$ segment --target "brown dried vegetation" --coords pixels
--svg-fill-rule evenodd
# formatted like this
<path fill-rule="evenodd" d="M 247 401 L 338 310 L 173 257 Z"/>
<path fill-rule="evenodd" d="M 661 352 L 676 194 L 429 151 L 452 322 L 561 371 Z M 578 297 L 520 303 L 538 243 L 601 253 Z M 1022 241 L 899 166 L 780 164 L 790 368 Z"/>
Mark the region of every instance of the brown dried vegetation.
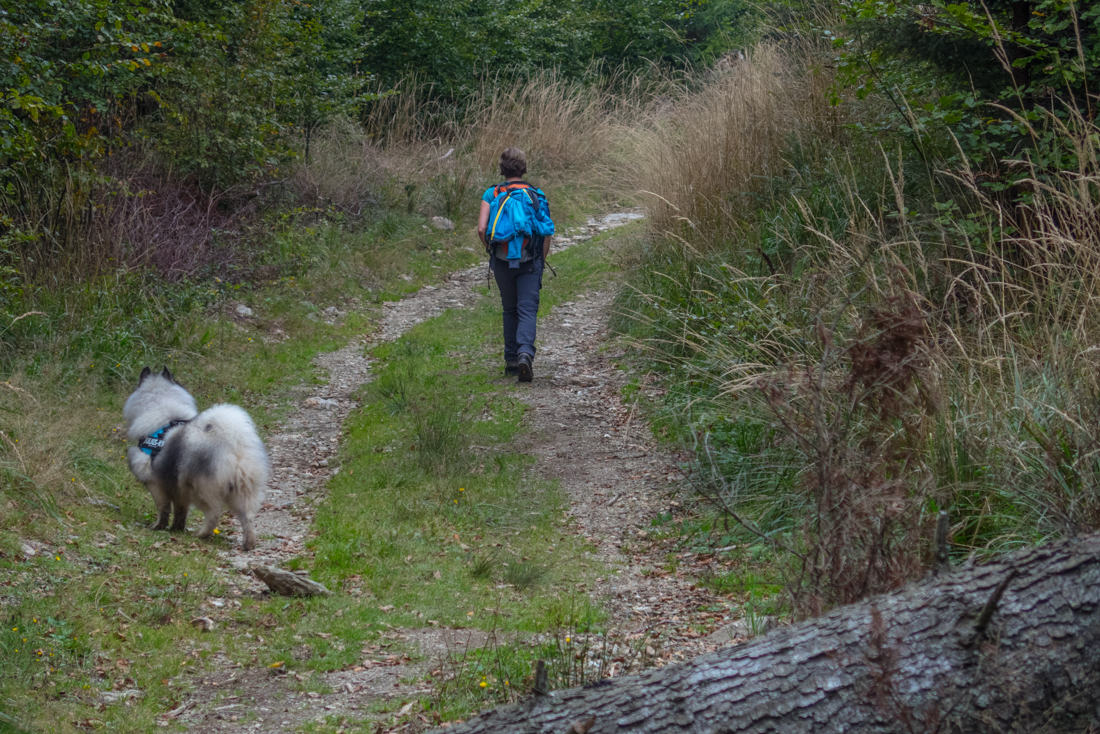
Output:
<path fill-rule="evenodd" d="M 1019 162 L 1029 172 L 1027 204 L 991 195 L 969 171 L 929 170 L 923 161 L 890 160 L 880 141 L 844 130 L 837 111 L 817 104 L 829 74 L 810 45 L 785 51 L 761 48 L 643 136 L 649 151 L 640 160 L 656 203 L 649 243 L 637 253 L 634 287 L 623 300 L 624 327 L 662 370 L 669 370 L 669 406 L 700 459 L 695 484 L 723 515 L 739 524 L 746 542 L 773 548 L 773 568 L 786 587 L 796 617 L 897 587 L 928 569 L 936 514 L 949 511 L 951 550 L 956 559 L 1100 527 L 1100 370 L 1095 345 L 1100 339 L 1100 245 L 1094 225 L 1100 166 L 1095 124 L 1077 117 L 1063 127 L 1081 162 L 1080 171 L 1053 173 Z M 876 115 L 875 109 L 846 103 L 846 114 Z M 921 168 L 929 180 L 913 180 Z"/>

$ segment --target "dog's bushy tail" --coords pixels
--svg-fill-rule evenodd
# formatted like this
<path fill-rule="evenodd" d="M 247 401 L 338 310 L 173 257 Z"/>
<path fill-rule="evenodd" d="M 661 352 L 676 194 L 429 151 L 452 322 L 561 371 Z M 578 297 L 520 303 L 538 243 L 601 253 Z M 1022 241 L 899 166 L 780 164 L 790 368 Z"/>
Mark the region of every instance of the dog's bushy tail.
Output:
<path fill-rule="evenodd" d="M 151 462 L 151 457 L 135 446 L 130 446 L 128 452 L 128 461 L 131 471 L 138 480 L 146 485 L 153 477 Z"/>
<path fill-rule="evenodd" d="M 206 455 L 206 467 L 216 485 L 231 488 L 231 504 L 251 515 L 259 511 L 269 477 L 269 464 L 266 451 L 251 419 L 243 409 L 233 405 L 221 404 L 204 411 L 194 421 L 194 435 L 197 439 L 198 453 Z"/>

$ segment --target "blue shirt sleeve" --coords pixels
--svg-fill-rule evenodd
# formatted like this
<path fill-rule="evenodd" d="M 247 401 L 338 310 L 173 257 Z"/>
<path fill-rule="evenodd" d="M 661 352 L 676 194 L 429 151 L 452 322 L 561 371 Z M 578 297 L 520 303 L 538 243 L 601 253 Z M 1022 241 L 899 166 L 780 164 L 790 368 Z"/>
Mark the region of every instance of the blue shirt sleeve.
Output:
<path fill-rule="evenodd" d="M 484 193 L 481 200 L 487 203 L 491 203 L 495 197 L 494 198 L 493 193 L 495 186 L 488 188 Z"/>

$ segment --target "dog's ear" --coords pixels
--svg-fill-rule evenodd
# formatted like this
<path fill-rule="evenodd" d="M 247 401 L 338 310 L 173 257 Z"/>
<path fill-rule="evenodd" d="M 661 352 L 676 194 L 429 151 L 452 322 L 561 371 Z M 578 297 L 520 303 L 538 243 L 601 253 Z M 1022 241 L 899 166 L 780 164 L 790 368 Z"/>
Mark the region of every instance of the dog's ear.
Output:
<path fill-rule="evenodd" d="M 166 365 L 162 370 L 161 376 L 170 381 L 174 382 L 174 379 Z"/>
<path fill-rule="evenodd" d="M 151 375 L 151 371 L 149 367 L 145 366 L 140 374 L 139 381 L 139 386 Z"/>

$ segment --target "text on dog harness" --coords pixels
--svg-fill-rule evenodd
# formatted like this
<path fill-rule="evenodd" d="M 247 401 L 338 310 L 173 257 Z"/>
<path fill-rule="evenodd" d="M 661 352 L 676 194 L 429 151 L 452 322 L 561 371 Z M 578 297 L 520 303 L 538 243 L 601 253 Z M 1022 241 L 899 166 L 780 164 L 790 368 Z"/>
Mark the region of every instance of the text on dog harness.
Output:
<path fill-rule="evenodd" d="M 181 424 L 189 423 L 189 420 L 173 420 L 168 424 L 163 426 L 156 431 L 140 440 L 138 446 L 139 449 L 151 457 L 155 457 L 163 448 L 165 444 L 165 434 L 173 428 Z"/>

